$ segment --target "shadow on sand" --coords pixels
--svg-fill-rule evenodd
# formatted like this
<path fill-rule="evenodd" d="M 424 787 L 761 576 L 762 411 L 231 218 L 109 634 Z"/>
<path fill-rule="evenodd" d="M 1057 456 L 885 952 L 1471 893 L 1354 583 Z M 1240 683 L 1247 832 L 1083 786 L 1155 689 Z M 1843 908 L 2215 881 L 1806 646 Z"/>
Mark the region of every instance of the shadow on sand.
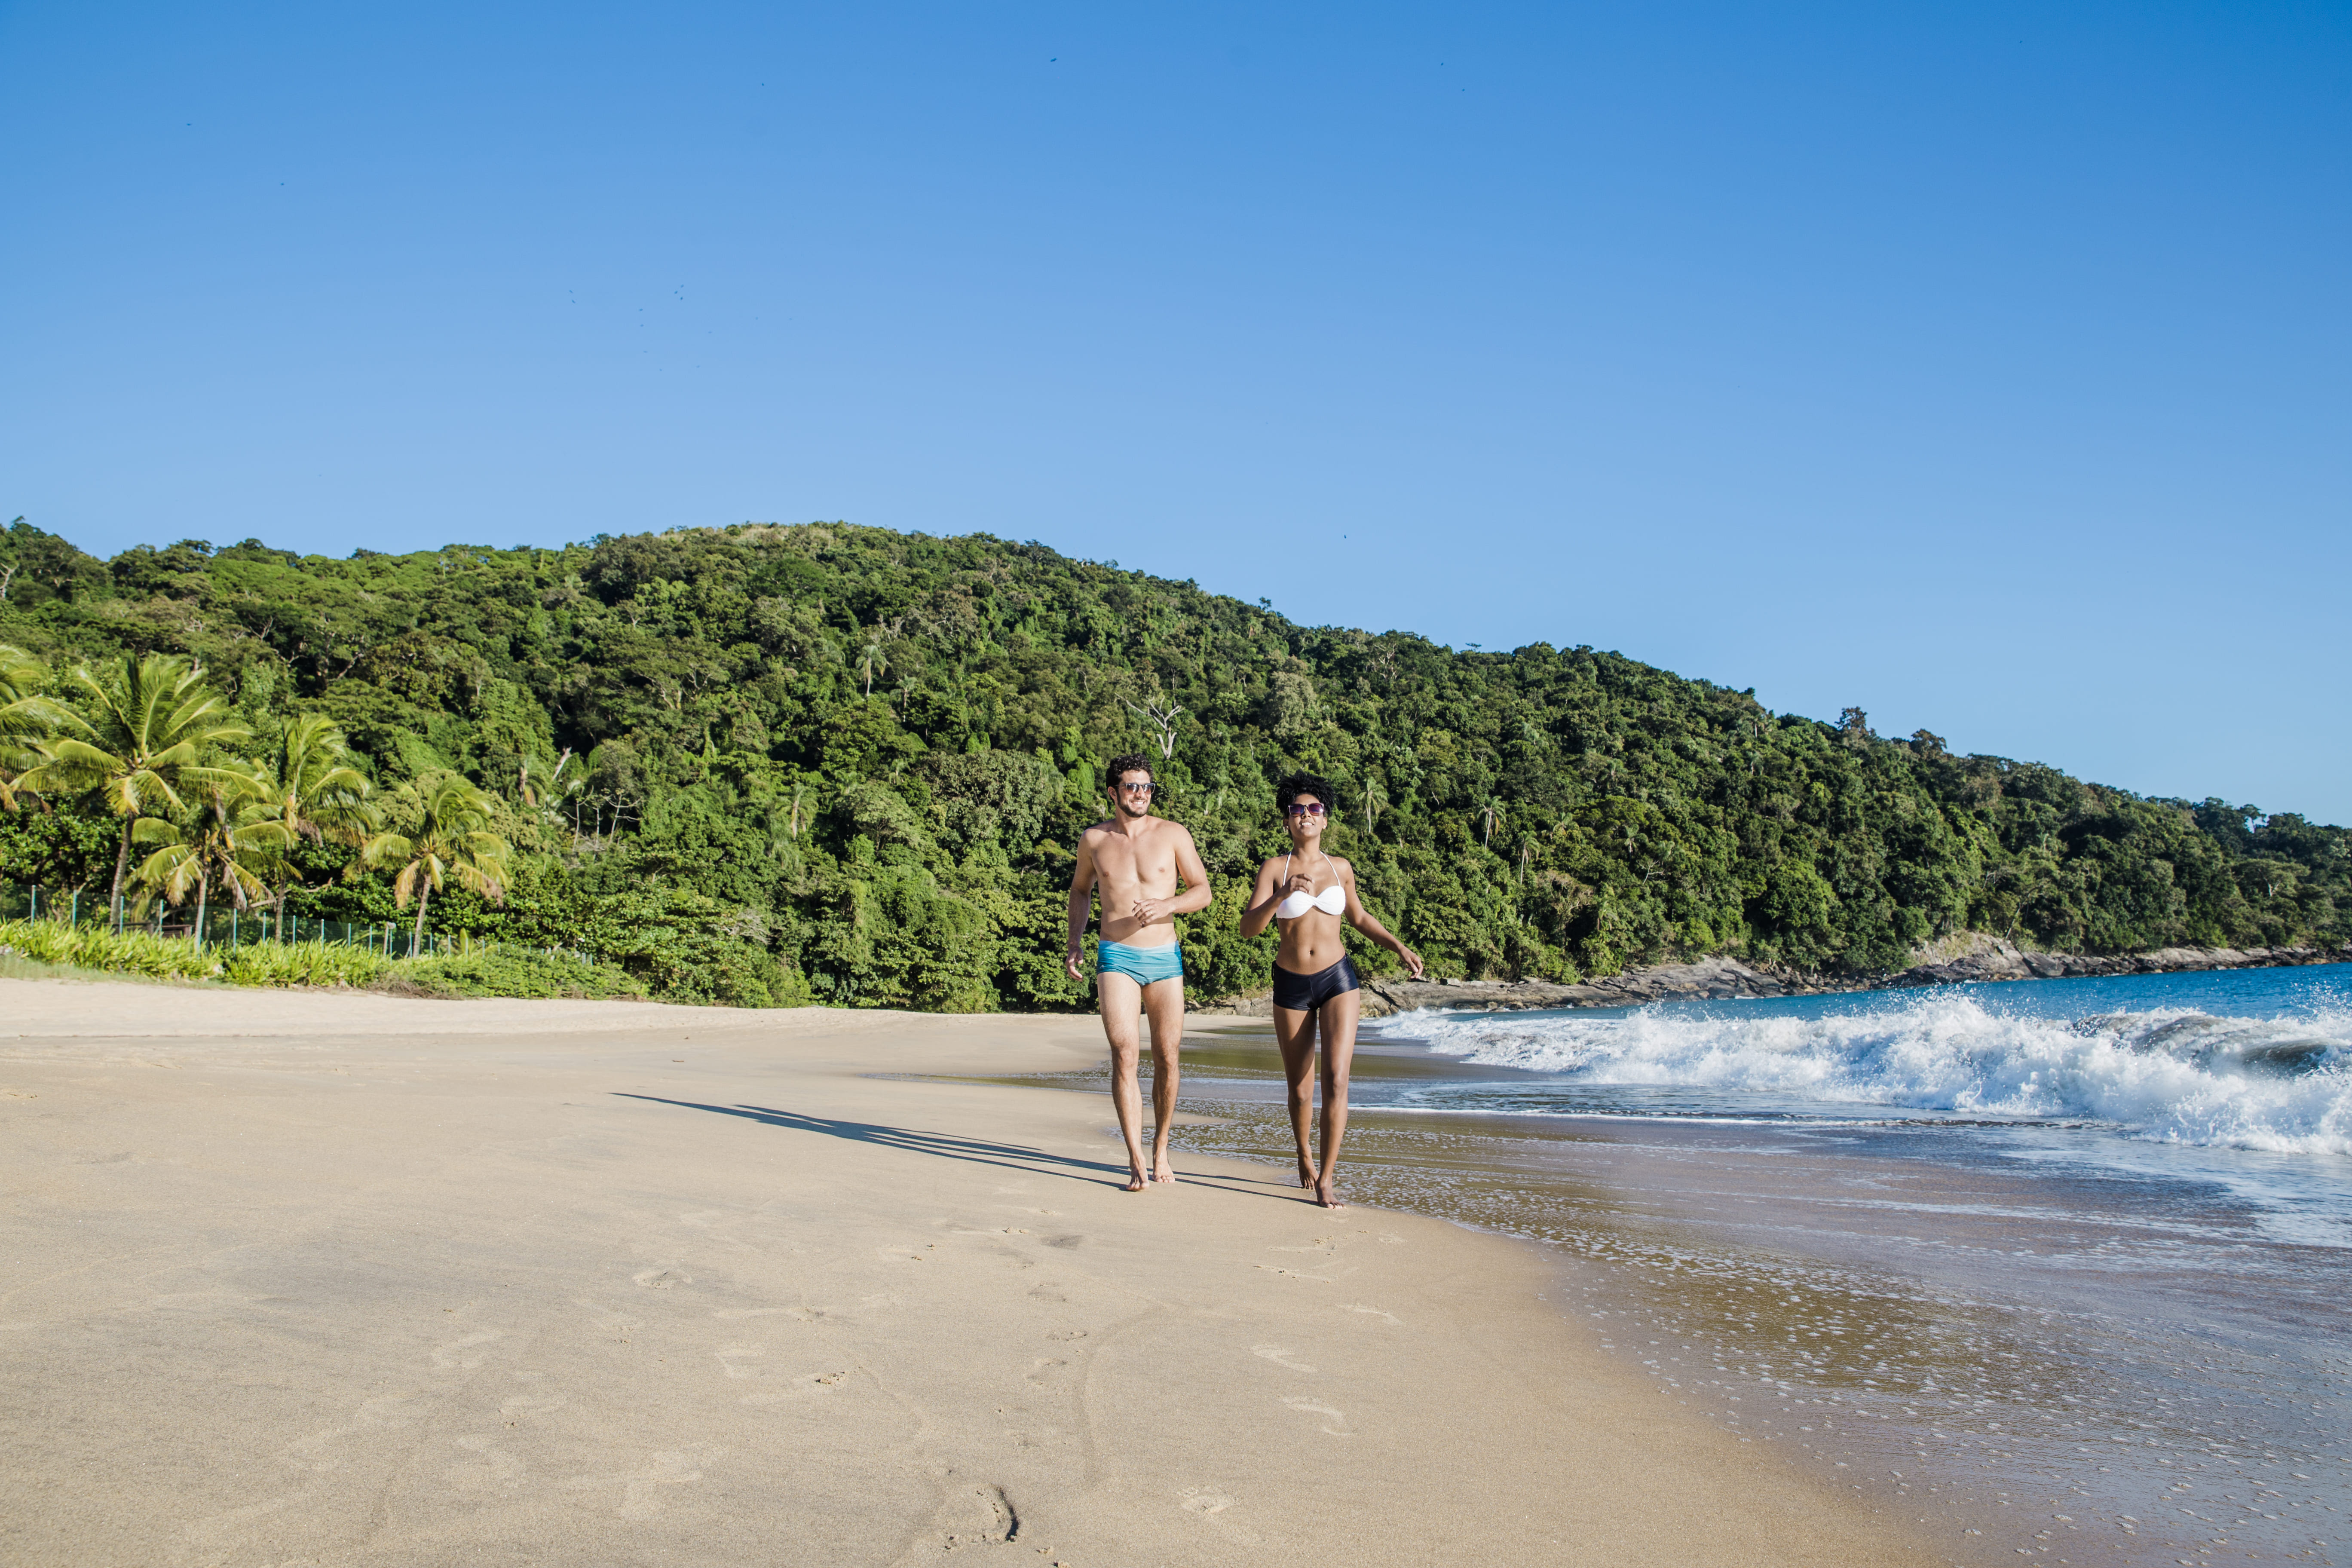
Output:
<path fill-rule="evenodd" d="M 880 1124 L 828 1118 L 752 1105 L 721 1106 L 614 1090 L 614 1097 L 740 1118 L 775 1127 L 954 1160 L 993 1165 L 1033 1173 L 1124 1187 L 1129 1174 L 1125 1163 L 1058 1155 L 1034 1147 Z M 1268 1187 L 1301 1201 L 1311 1201 L 1304 1192 L 1287 1188 L 1276 1181 L 1179 1173 L 1182 1183 L 1266 1196 Z"/>

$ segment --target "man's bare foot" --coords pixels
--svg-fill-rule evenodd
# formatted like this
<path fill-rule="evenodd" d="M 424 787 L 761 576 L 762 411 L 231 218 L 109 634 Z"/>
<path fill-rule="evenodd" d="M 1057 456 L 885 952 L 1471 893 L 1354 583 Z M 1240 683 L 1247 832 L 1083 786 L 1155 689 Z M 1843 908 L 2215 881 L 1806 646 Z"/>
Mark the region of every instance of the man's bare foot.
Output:
<path fill-rule="evenodd" d="M 1124 1190 L 1130 1193 L 1139 1193 L 1146 1190 L 1149 1184 L 1147 1176 L 1140 1167 L 1132 1167 L 1130 1173 L 1130 1178 Z"/>
<path fill-rule="evenodd" d="M 1154 1178 L 1155 1183 L 1172 1184 L 1176 1183 L 1177 1177 L 1165 1155 L 1161 1154 L 1156 1157 Z"/>
<path fill-rule="evenodd" d="M 1346 1207 L 1345 1201 L 1338 1194 L 1335 1179 L 1320 1178 L 1315 1184 L 1318 1204 L 1329 1209 L 1337 1210 Z"/>
<path fill-rule="evenodd" d="M 1298 1185 L 1306 1189 L 1313 1189 L 1317 1184 L 1319 1175 L 1310 1159 L 1301 1157 L 1298 1163 Z"/>

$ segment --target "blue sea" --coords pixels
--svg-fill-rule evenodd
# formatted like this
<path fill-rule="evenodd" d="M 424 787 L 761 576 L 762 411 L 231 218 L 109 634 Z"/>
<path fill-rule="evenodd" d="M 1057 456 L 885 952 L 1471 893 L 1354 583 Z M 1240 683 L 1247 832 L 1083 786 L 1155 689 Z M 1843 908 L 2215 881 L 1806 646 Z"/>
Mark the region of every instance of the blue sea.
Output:
<path fill-rule="evenodd" d="M 1343 1183 L 1358 1203 L 1420 1211 L 1549 1247 L 1562 1262 L 1560 1305 L 1669 1398 L 1788 1457 L 1948 1546 L 1954 1562 L 2164 1563 L 2344 1560 L 2352 1476 L 2352 966 L 2336 965 L 1549 1012 L 1412 1014 L 1366 1025 L 1356 1060 Z M 1182 1105 L 1208 1119 L 1181 1134 L 1184 1147 L 1289 1166 L 1277 1064 L 1265 1026 L 1216 1029 L 1202 1019 L 1186 1039 Z"/>

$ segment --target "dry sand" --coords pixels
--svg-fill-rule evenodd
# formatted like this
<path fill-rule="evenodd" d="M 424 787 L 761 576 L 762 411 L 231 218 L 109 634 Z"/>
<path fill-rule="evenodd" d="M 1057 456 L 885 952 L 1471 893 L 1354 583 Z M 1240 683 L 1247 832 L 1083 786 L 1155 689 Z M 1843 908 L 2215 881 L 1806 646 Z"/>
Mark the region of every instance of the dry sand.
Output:
<path fill-rule="evenodd" d="M 0 1563 L 31 1564 L 905 1564 L 941 1556 L 1098 1568 L 1205 1563 L 1926 1563 L 1949 1561 L 1634 1381 L 1557 1308 L 1559 1259 L 1409 1215 L 1318 1211 L 1263 1167 L 1191 1162 L 1181 1186 L 1128 1195 L 1106 1101 L 1065 1092 L 865 1075 L 1037 1071 L 1100 1058 L 1092 1021 L 702 1010 L 631 1004 L 410 1002 L 363 996 L 0 980 L 0 1440 L 5 1443 Z"/>

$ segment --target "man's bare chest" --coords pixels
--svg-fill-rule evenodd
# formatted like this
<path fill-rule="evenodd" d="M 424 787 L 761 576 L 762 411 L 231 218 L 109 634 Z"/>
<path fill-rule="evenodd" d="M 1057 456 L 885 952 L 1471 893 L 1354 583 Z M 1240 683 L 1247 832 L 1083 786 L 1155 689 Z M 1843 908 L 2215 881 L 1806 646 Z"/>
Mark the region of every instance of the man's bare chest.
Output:
<path fill-rule="evenodd" d="M 1154 883 L 1165 880 L 1175 874 L 1175 858 L 1172 846 L 1149 841 L 1139 845 L 1112 837 L 1097 847 L 1095 858 L 1101 876 L 1108 881 Z"/>

